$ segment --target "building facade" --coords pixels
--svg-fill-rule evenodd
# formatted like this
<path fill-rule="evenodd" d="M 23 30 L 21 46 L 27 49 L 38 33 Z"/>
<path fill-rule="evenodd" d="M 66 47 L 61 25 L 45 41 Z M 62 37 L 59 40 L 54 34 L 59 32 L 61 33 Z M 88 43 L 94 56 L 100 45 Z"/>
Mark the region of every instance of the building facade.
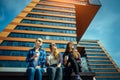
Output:
<path fill-rule="evenodd" d="M 82 65 L 85 66 L 83 70 L 87 71 L 88 70 L 91 72 L 95 72 L 96 76 L 95 75 L 96 80 L 119 80 L 120 78 L 120 72 L 118 67 L 114 61 L 112 59 L 109 54 L 105 49 L 102 44 L 101 44 L 99 40 L 81 40 L 77 46 L 79 50 L 80 50 L 83 57 L 82 56 L 83 61 Z M 87 66 L 85 65 L 83 65 L 87 62 Z M 86 62 L 84 62 L 85 60 Z"/>
<path fill-rule="evenodd" d="M 4 68 L 4 70 L 15 68 L 24 68 L 27 66 L 25 60 L 27 53 L 27 51 L 33 47 L 34 47 L 34 45 L 35 39 L 39 37 L 43 39 L 44 41 L 43 47 L 48 53 L 49 51 L 49 45 L 51 42 L 55 42 L 60 52 L 64 52 L 66 45 L 69 41 L 73 41 L 76 45 L 76 49 L 78 46 L 78 49 L 81 53 L 81 49 L 84 47 L 85 47 L 85 51 L 83 52 L 86 52 L 87 56 L 84 56 L 83 54 L 83 63 L 89 62 L 85 65 L 86 67 L 87 68 L 82 70 L 84 71 L 88 71 L 90 70 L 97 73 L 96 78 L 99 80 L 101 76 L 102 75 L 106 73 L 104 73 L 97 71 L 96 67 L 92 67 L 96 62 L 94 59 L 94 55 L 95 57 L 99 55 L 99 53 L 94 53 L 95 55 L 87 53 L 87 47 L 83 46 L 82 48 L 77 44 L 80 40 L 82 36 L 88 27 L 90 23 L 101 6 L 99 0 L 32 0 L 28 6 L 9 24 L 0 34 L 0 67 L 3 68 Z M 117 71 L 117 68 L 109 67 L 105 67 L 108 68 L 110 71 L 111 69 Z M 119 79 L 118 78 L 119 74 L 116 72 L 115 78 Z M 114 65 L 109 61 L 105 61 L 106 63 L 104 64 L 111 63 L 110 65 Z M 93 62 L 90 58 L 92 57 L 88 55 L 93 55 Z M 103 69 L 102 67 L 101 70 L 105 70 L 103 65 Z M 103 61 L 98 61 L 102 64 Z M 102 57 L 107 54 L 103 54 L 103 56 L 101 55 Z M 111 80 L 113 79 L 108 78 Z M 81 46 L 81 41 L 80 44 Z"/>
<path fill-rule="evenodd" d="M 97 12 L 98 8 L 99 10 L 100 5 L 96 4 L 100 2 L 98 2 L 90 0 L 62 0 L 64 1 L 58 0 L 32 0 L 30 4 L 10 23 L 0 34 L 0 54 L 1 52 L 0 61 L 1 62 L 0 66 L 7 67 L 25 67 L 25 62 L 24 62 L 26 57 L 27 51 L 33 47 L 34 47 L 34 45 L 35 39 L 39 37 L 43 39 L 44 41 L 43 48 L 47 51 L 49 51 L 48 47 L 49 47 L 50 42 L 55 42 L 60 52 L 64 52 L 64 50 L 68 41 L 72 41 L 76 44 L 80 39 L 84 32 L 87 28 L 89 24 Z M 81 14 L 80 12 L 81 9 Z M 89 16 L 88 14 L 89 11 Z M 81 24 L 80 22 L 81 19 Z M 12 65 L 15 64 L 17 65 Z"/>

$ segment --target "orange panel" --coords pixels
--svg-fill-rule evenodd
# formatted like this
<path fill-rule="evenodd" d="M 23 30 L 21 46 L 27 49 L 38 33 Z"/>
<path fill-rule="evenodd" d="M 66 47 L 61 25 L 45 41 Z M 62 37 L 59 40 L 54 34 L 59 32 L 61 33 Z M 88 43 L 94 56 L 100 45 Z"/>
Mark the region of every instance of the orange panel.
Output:
<path fill-rule="evenodd" d="M 31 47 L 25 47 L 21 46 L 23 47 L 13 46 L 0 46 L 0 50 L 18 50 L 23 51 L 27 51 L 31 49 L 33 48 Z M 58 49 L 59 52 L 64 52 L 66 50 L 64 49 Z M 44 48 L 45 51 L 50 51 L 50 49 L 48 48 Z"/>
<path fill-rule="evenodd" d="M 21 30 L 16 30 L 6 29 L 3 31 L 8 32 L 13 32 L 20 33 L 33 34 L 39 34 L 52 35 L 63 36 L 67 36 L 76 37 L 76 34 L 71 34 L 59 33 L 49 32 L 45 33 L 47 32 L 34 31 Z"/>
<path fill-rule="evenodd" d="M 76 9 L 75 7 L 76 13 L 76 21 L 77 35 L 77 41 L 81 40 L 79 39 L 81 38 L 88 27 L 90 23 L 99 9 L 100 7 L 100 5 L 75 5 Z"/>
<path fill-rule="evenodd" d="M 21 23 L 13 23 L 11 24 L 16 24 L 24 26 L 28 26 L 37 27 L 50 28 L 63 29 L 72 30 L 76 30 L 76 28 L 69 27 L 59 26 L 60 27 L 56 26 L 50 26 L 46 25 L 34 24 Z"/>
<path fill-rule="evenodd" d="M 59 9 L 55 9 L 43 8 L 39 8 L 35 7 L 35 9 L 39 9 L 42 10 L 40 9 L 44 10 L 57 11 L 62 12 L 66 12 L 75 13 L 75 11 L 65 10 L 59 10 L 61 9 L 57 10 Z"/>
<path fill-rule="evenodd" d="M 18 41 L 31 42 L 35 42 L 35 39 L 24 38 L 20 38 L 8 37 L 0 37 L 0 40 L 5 40 L 14 41 Z M 69 41 L 57 40 L 43 40 L 43 42 L 50 43 L 52 42 L 57 43 L 67 44 Z M 74 44 L 77 44 L 75 41 Z"/>
<path fill-rule="evenodd" d="M 0 56 L 0 60 L 16 60 L 21 61 L 25 61 L 26 57 L 16 56 Z"/>
<path fill-rule="evenodd" d="M 63 5 L 51 3 L 50 4 L 43 2 L 38 3 L 42 5 L 55 6 L 63 7 L 70 8 L 74 8 L 74 6 L 73 6 L 69 5 L 71 6 L 65 5 Z"/>

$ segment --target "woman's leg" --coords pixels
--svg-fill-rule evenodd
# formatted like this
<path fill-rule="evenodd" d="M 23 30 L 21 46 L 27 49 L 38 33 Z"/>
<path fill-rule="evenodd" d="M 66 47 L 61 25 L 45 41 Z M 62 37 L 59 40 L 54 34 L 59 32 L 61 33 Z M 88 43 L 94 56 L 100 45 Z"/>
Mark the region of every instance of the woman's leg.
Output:
<path fill-rule="evenodd" d="M 71 66 L 73 69 L 76 75 L 75 74 L 75 79 L 78 80 L 82 80 L 79 74 L 79 67 L 77 61 L 73 58 L 72 57 L 70 58 Z"/>
<path fill-rule="evenodd" d="M 35 70 L 35 68 L 34 67 L 30 67 L 27 69 L 28 79 L 29 80 L 34 80 Z"/>
<path fill-rule="evenodd" d="M 55 78 L 55 73 L 56 71 L 54 67 L 49 67 L 47 68 L 47 72 L 49 75 L 49 80 L 54 80 Z"/>
<path fill-rule="evenodd" d="M 64 80 L 71 80 L 72 69 L 69 67 L 65 67 L 63 70 L 63 72 L 65 76 L 64 75 Z"/>
<path fill-rule="evenodd" d="M 35 71 L 36 73 L 35 78 L 36 76 L 36 80 L 42 80 L 42 75 L 43 69 L 42 68 L 38 68 L 34 70 L 37 70 Z"/>
<path fill-rule="evenodd" d="M 55 80 L 62 80 L 63 76 L 62 75 L 62 68 L 60 67 L 56 67 L 56 69 Z"/>
<path fill-rule="evenodd" d="M 71 66 L 73 69 L 75 73 L 75 74 L 79 74 L 79 69 L 77 61 L 73 58 L 72 57 L 70 58 Z"/>

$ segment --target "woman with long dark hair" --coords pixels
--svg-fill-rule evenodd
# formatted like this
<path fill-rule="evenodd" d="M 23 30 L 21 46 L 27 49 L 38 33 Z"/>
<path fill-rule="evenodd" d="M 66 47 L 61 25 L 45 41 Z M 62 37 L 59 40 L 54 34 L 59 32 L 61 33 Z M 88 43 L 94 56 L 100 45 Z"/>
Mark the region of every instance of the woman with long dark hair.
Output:
<path fill-rule="evenodd" d="M 80 67 L 78 63 L 77 64 L 77 60 L 80 60 L 80 55 L 78 51 L 74 49 L 74 43 L 72 42 L 68 42 L 66 49 L 63 55 L 63 63 L 65 67 L 65 75 L 69 77 L 67 78 L 70 78 L 69 80 L 71 79 L 70 77 L 70 76 L 73 70 L 75 73 L 75 80 L 82 80 L 79 74 L 80 70 L 80 68 L 78 67 Z"/>

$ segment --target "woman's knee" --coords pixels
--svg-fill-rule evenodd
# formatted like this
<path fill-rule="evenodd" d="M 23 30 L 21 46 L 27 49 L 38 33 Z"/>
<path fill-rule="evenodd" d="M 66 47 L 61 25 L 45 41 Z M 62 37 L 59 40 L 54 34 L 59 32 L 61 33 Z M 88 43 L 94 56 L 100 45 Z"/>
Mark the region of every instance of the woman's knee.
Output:
<path fill-rule="evenodd" d="M 28 69 L 27 67 L 27 72 L 35 72 L 35 68 L 33 67 L 29 67 Z"/>
<path fill-rule="evenodd" d="M 52 73 L 50 74 L 55 73 L 55 68 L 53 67 L 48 67 L 47 70 L 47 72 Z"/>
<path fill-rule="evenodd" d="M 61 67 L 57 67 L 56 70 L 57 71 L 58 71 L 62 72 L 62 68 Z"/>
<path fill-rule="evenodd" d="M 35 69 L 37 73 L 42 73 L 43 71 L 43 69 L 41 68 L 37 68 Z"/>
<path fill-rule="evenodd" d="M 28 69 L 27 67 L 27 74 L 30 75 L 34 75 L 35 73 L 35 69 L 33 67 L 29 67 Z"/>

